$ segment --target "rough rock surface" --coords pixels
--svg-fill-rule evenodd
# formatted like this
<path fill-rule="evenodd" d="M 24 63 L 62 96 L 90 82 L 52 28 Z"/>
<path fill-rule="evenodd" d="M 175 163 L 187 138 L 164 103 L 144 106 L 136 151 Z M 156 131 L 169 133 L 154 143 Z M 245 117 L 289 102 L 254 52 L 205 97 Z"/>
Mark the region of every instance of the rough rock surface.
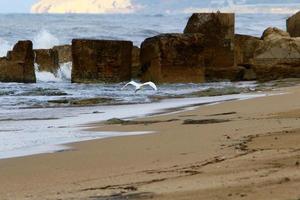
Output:
<path fill-rule="evenodd" d="M 34 55 L 32 47 L 33 46 L 31 41 L 19 41 L 14 47 L 12 51 L 8 52 L 7 57 L 4 57 L 0 58 L 0 81 L 3 82 L 12 82 L 31 83 L 35 83 L 36 81 L 34 66 Z"/>
<path fill-rule="evenodd" d="M 135 46 L 133 46 L 132 53 L 132 70 L 131 75 L 132 73 L 132 78 L 139 78 L 141 74 L 141 70 L 140 55 L 140 48 Z"/>
<path fill-rule="evenodd" d="M 270 27 L 266 29 L 263 33 L 261 39 L 266 41 L 269 40 L 281 39 L 281 38 L 285 37 L 289 38 L 290 36 L 291 35 L 287 32 L 275 27 Z"/>
<path fill-rule="evenodd" d="M 251 36 L 245 35 L 236 34 L 235 37 L 235 62 L 237 66 L 242 66 L 246 68 L 248 68 L 251 64 L 253 57 L 254 59 L 254 54 L 257 48 L 263 44 L 263 41 L 259 38 Z"/>
<path fill-rule="evenodd" d="M 35 62 L 36 64 L 37 62 L 39 71 L 44 71 L 54 73 L 56 73 L 59 67 L 58 58 L 58 52 L 52 49 L 36 49 L 38 50 L 34 50 L 35 56 Z"/>
<path fill-rule="evenodd" d="M 291 36 L 292 37 L 300 37 L 300 12 L 299 12 L 287 19 L 287 30 Z"/>
<path fill-rule="evenodd" d="M 72 76 L 72 82 L 80 83 L 115 82 L 119 82 L 131 80 L 132 45 L 133 46 L 132 42 L 128 41 L 121 41 L 99 40 L 74 39 L 72 42 L 72 55 L 73 59 Z"/>
<path fill-rule="evenodd" d="M 300 77 L 300 38 L 293 38 L 288 36 L 284 31 L 276 29 L 272 31 L 272 29 L 267 29 L 264 33 L 262 37 L 264 40 L 262 44 L 255 51 L 253 61 L 253 68 L 256 73 L 258 80 L 264 81 L 277 79 L 284 78 L 296 78 Z M 271 33 L 265 36 L 267 31 Z"/>
<path fill-rule="evenodd" d="M 225 37 L 225 39 L 229 39 L 233 40 L 234 39 L 235 25 L 235 15 L 232 13 L 194 13 L 189 19 L 189 20 L 186 27 L 185 28 L 184 33 L 200 33 L 211 37 L 220 38 L 222 41 Z"/>
<path fill-rule="evenodd" d="M 58 46 L 54 46 L 53 49 L 55 51 L 57 51 L 58 57 L 58 61 L 59 63 L 63 63 L 72 62 L 72 50 L 71 45 L 62 45 Z"/>
<path fill-rule="evenodd" d="M 266 81 L 285 78 L 296 78 L 300 77 L 300 38 L 294 38 L 290 37 L 289 33 L 279 29 L 271 27 L 265 30 L 261 38 L 260 39 L 255 37 L 243 35 L 236 35 L 235 40 L 235 49 L 236 65 L 239 66 L 244 67 L 243 76 L 242 80 L 253 80 Z"/>
<path fill-rule="evenodd" d="M 205 73 L 204 68 L 205 64 L 204 53 L 205 46 L 204 41 L 204 36 L 201 34 L 163 34 L 147 39 L 142 43 L 141 48 L 142 81 L 153 81 L 157 83 L 175 83 L 182 82 L 180 83 L 192 82 L 197 83 L 205 81 Z"/>
<path fill-rule="evenodd" d="M 207 68 L 205 69 L 206 79 L 210 81 L 223 81 L 221 80 L 228 81 L 226 80 L 235 81 L 239 81 L 243 79 L 245 69 L 242 67 L 228 67 L 224 68 Z"/>
<path fill-rule="evenodd" d="M 235 19 L 235 15 L 232 13 L 194 13 L 190 18 L 184 31 L 185 34 L 190 33 L 200 33 L 204 35 L 205 39 L 205 66 L 207 70 L 207 80 L 211 80 L 211 72 L 219 74 L 218 78 L 225 79 L 231 79 L 233 76 L 227 77 L 228 73 L 224 74 L 224 76 L 220 73 L 233 69 L 236 71 L 238 69 L 234 69 L 235 64 L 234 61 L 234 39 Z M 231 69 L 225 69 L 229 67 Z"/>

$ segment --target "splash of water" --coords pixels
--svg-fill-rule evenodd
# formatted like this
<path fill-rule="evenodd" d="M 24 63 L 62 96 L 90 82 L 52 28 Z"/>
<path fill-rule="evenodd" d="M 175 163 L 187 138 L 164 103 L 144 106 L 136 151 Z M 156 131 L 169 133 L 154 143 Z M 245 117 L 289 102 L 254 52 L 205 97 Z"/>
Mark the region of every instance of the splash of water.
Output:
<path fill-rule="evenodd" d="M 0 48 L 1 46 L 0 51 L 0 57 L 2 57 L 6 56 L 8 51 L 12 49 L 12 47 L 9 43 L 9 42 L 5 40 L 0 38 Z"/>
<path fill-rule="evenodd" d="M 39 71 L 39 66 L 36 62 L 35 65 L 35 70 L 36 78 L 38 82 L 70 82 L 71 78 L 72 63 L 70 62 L 66 63 L 62 63 L 56 73 L 47 72 L 43 71 Z"/>
<path fill-rule="evenodd" d="M 62 80 L 66 81 L 70 81 L 71 79 L 72 63 L 73 62 L 66 62 L 68 63 L 64 63 L 60 64 L 60 67 L 56 73 L 56 77 Z"/>
<path fill-rule="evenodd" d="M 59 39 L 48 31 L 44 29 L 37 33 L 37 34 L 33 39 L 33 45 L 35 49 L 47 49 L 52 48 L 52 47 L 60 44 Z"/>

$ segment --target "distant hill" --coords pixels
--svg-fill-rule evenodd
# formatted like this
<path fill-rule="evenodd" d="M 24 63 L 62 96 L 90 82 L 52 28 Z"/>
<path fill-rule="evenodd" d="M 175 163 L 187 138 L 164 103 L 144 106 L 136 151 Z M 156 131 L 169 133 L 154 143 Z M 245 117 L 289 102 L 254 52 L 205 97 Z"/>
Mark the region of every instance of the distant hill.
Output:
<path fill-rule="evenodd" d="M 134 11 L 134 9 L 135 9 L 130 0 L 41 0 L 32 6 L 31 11 L 33 13 L 129 13 Z"/>
<path fill-rule="evenodd" d="M 284 13 L 295 12 L 298 8 L 300 11 L 300 0 L 39 0 L 34 6 L 33 4 L 31 11 L 34 13 L 131 13 L 136 11 L 140 13 L 172 13 L 213 11 L 216 10 L 238 12 L 263 12 Z M 143 9 L 136 9 L 141 8 Z"/>

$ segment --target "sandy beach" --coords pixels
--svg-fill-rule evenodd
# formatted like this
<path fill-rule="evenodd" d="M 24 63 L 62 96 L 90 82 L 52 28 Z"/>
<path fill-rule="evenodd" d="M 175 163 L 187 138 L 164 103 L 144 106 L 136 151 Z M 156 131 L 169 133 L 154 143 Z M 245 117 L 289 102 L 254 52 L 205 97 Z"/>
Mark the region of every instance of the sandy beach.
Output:
<path fill-rule="evenodd" d="M 240 101 L 230 101 L 219 104 L 203 106 L 187 111 L 148 117 L 118 124 L 110 124 L 100 123 L 94 125 L 93 131 L 148 131 L 154 133 L 143 135 L 111 138 L 73 144 L 72 149 L 52 154 L 45 154 L 26 157 L 0 160 L 0 200 L 39 199 L 87 199 L 96 200 L 111 199 L 115 200 L 124 199 L 159 199 L 163 200 L 176 199 L 277 199 L 299 200 L 300 193 L 300 86 L 280 89 L 269 94 L 281 94 Z"/>

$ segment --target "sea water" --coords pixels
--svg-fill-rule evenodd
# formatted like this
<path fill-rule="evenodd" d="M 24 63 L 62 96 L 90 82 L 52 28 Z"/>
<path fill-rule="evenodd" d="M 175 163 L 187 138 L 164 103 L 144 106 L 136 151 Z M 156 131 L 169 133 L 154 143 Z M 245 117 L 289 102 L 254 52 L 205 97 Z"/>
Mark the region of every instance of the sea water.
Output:
<path fill-rule="evenodd" d="M 37 84 L 0 83 L 0 159 L 56 151 L 66 148 L 62 144 L 80 141 L 123 135 L 138 134 L 143 133 L 125 133 L 89 132 L 83 130 L 82 125 L 114 118 L 132 118 L 154 113 L 164 109 L 228 100 L 249 98 L 255 96 L 240 94 L 220 96 L 182 99 L 171 99 L 178 96 L 209 89 L 244 88 L 251 90 L 256 87 L 255 82 L 235 83 L 226 82 L 220 83 L 190 84 L 167 84 L 159 85 L 159 91 L 157 92 L 147 89 L 135 94 L 131 88 L 124 90 L 119 89 L 126 83 L 108 84 L 70 84 L 72 63 L 63 63 L 55 75 L 50 73 L 36 71 Z M 44 15 L 22 14 L 1 14 L 0 19 L 0 55 L 4 56 L 18 40 L 32 39 L 35 48 L 50 48 L 55 45 L 70 44 L 73 38 L 109 39 L 118 40 L 132 40 L 138 47 L 144 39 L 163 33 L 179 33 L 183 31 L 190 14 L 181 14 L 171 15 L 167 14 L 145 15 L 141 14 L 119 15 Z M 236 19 L 236 33 L 260 36 L 266 27 L 273 26 L 285 29 L 285 21 L 289 15 L 285 14 L 237 14 Z M 106 105 L 86 105 L 69 103 L 87 99 L 103 99 L 107 101 Z M 157 101 L 165 98 L 169 100 Z"/>

